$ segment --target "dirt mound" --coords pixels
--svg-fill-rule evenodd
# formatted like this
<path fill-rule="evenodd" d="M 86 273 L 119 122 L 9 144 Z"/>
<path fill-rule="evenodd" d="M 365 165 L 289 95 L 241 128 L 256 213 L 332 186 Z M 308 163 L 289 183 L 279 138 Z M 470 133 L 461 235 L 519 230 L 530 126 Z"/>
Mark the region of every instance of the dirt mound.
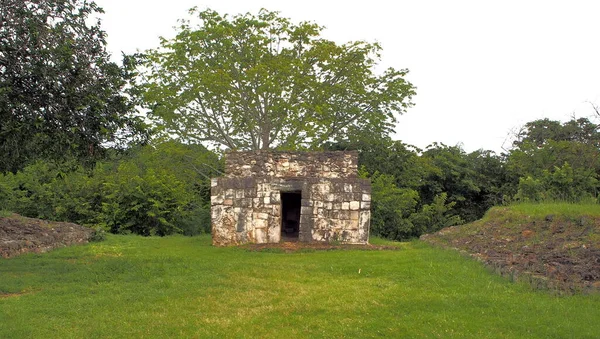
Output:
<path fill-rule="evenodd" d="M 583 216 L 575 218 L 557 217 L 550 215 L 540 218 L 533 218 L 523 215 L 520 220 L 514 220 L 514 214 L 509 218 L 503 218 L 503 212 L 507 209 L 496 209 L 492 215 L 480 221 L 465 225 L 446 228 L 436 233 L 422 236 L 422 240 L 435 245 L 453 248 L 463 251 L 485 263 L 499 273 L 515 279 L 528 280 L 535 286 L 573 292 L 579 291 L 588 292 L 600 292 L 600 217 Z"/>
<path fill-rule="evenodd" d="M 73 223 L 56 222 L 24 217 L 14 214 L 7 217 L 0 217 L 0 257 L 8 258 L 22 253 L 31 252 L 45 252 L 54 248 L 67 246 L 75 244 L 88 242 L 89 238 L 93 234 L 93 230 Z"/>

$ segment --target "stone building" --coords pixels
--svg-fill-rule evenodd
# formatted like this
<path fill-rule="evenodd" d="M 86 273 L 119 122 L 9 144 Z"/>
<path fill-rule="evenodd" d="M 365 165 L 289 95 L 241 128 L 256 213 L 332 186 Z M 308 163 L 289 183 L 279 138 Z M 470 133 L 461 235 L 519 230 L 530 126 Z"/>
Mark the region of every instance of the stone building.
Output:
<path fill-rule="evenodd" d="M 249 151 L 249 152 L 228 152 L 225 157 L 226 164 L 224 177 L 211 179 L 211 215 L 213 244 L 221 246 L 248 243 L 276 243 L 284 241 L 323 242 L 339 241 L 340 243 L 363 244 L 368 242 L 370 219 L 371 187 L 370 182 L 357 176 L 357 152 L 295 152 Z"/>

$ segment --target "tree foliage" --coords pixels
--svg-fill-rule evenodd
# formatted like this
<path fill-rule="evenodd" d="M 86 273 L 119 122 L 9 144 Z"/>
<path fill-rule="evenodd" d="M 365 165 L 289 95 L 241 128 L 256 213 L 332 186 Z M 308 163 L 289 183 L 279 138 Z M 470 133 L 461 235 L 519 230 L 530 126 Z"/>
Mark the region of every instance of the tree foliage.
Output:
<path fill-rule="evenodd" d="M 596 198 L 598 194 L 600 171 L 600 135 L 599 126 L 584 118 L 570 120 L 564 123 L 547 119 L 538 120 L 527 123 L 518 135 L 513 148 L 508 155 L 507 164 L 509 175 L 507 186 L 511 185 L 516 199 L 528 201 L 554 200 L 577 201 L 583 199 Z"/>
<path fill-rule="evenodd" d="M 137 149 L 130 150 L 128 155 L 115 160 L 98 162 L 93 170 L 85 170 L 75 162 L 61 163 L 38 161 L 25 167 L 22 171 L 0 175 L 0 201 L 3 207 L 26 216 L 61 221 L 69 221 L 91 226 L 98 225 L 114 233 L 131 233 L 143 235 L 165 235 L 176 233 L 191 235 L 207 232 L 210 226 L 210 176 L 217 176 L 221 165 L 216 155 L 201 146 L 169 142 L 153 146 L 148 145 Z"/>
<path fill-rule="evenodd" d="M 377 44 L 358 41 L 340 45 L 320 37 L 323 27 L 307 22 L 295 24 L 273 12 L 262 10 L 256 15 L 248 14 L 231 17 L 223 16 L 212 10 L 198 11 L 194 9 L 190 12 L 197 15 L 201 22 L 197 27 L 186 21 L 181 21 L 176 37 L 170 40 L 162 39 L 160 48 L 147 53 L 145 65 L 147 71 L 144 78 L 145 100 L 159 126 L 169 135 L 231 149 L 264 149 L 279 148 L 290 149 L 319 147 L 327 141 L 345 138 L 356 139 L 366 138 L 371 139 L 387 135 L 393 128 L 397 114 L 402 114 L 411 104 L 414 88 L 405 78 L 408 71 L 389 68 L 379 75 L 373 72 L 382 48 Z"/>
<path fill-rule="evenodd" d="M 96 159 L 102 151 L 102 144 L 118 138 L 140 133 L 139 122 L 128 114 L 132 111 L 133 105 L 123 91 L 132 73 L 110 61 L 105 48 L 105 34 L 100 28 L 100 20 L 88 25 L 102 10 L 93 2 L 78 0 L 2 0 L 0 7 L 0 127 L 0 172 L 15 171 L 38 159 L 60 159 L 70 156 L 87 159 Z"/>

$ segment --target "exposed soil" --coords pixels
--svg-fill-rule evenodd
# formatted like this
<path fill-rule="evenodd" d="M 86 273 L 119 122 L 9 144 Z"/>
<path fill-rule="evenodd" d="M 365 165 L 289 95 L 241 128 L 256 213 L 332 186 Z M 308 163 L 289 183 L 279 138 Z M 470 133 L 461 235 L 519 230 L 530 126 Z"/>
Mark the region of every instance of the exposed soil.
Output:
<path fill-rule="evenodd" d="M 445 228 L 436 233 L 422 236 L 421 239 L 434 245 L 458 249 L 478 259 L 501 274 L 517 280 L 527 280 L 537 287 L 547 288 L 571 292 L 589 292 L 596 293 L 600 291 L 600 217 L 592 217 L 584 216 L 572 219 L 549 215 L 544 218 L 534 219 L 524 216 L 523 221 L 513 222 L 500 218 L 488 218 L 488 221 L 480 221 L 466 225 Z M 497 213 L 501 214 L 503 209 L 498 209 Z"/>
<path fill-rule="evenodd" d="M 7 217 L 0 217 L 0 257 L 6 258 L 29 252 L 45 252 L 58 247 L 62 247 L 82 243 L 87 243 L 94 230 L 72 223 L 47 221 L 38 219 L 24 217 L 14 214 Z"/>
<path fill-rule="evenodd" d="M 247 244 L 240 246 L 250 251 L 279 252 L 283 252 L 288 253 L 302 251 L 316 251 L 339 250 L 397 250 L 401 248 L 394 246 L 388 246 L 365 244 L 356 244 L 352 245 L 348 244 L 322 243 L 310 243 L 294 241 L 289 242 L 258 244 Z"/>

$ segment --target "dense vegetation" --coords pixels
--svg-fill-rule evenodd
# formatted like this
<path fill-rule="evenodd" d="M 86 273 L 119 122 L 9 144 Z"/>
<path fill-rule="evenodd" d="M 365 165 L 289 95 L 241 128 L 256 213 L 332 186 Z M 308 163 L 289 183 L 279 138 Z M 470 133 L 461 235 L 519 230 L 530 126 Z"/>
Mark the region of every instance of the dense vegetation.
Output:
<path fill-rule="evenodd" d="M 340 45 L 320 38 L 322 27 L 312 23 L 295 24 L 273 12 L 262 10 L 258 15 L 222 16 L 211 10 L 196 12 L 202 24 L 197 27 L 186 21 L 180 25 L 177 37 L 142 55 L 125 56 L 123 65 L 110 63 L 99 21 L 90 26 L 88 19 L 102 12 L 94 3 L 79 0 L 5 1 L 1 7 L 3 22 L 0 33 L 0 207 L 26 216 L 73 222 L 103 228 L 115 233 L 133 233 L 145 235 L 196 234 L 209 230 L 209 178 L 220 174 L 223 150 L 204 148 L 217 144 L 233 149 L 359 150 L 360 175 L 370 178 L 373 186 L 372 233 L 390 239 L 406 239 L 481 217 L 489 207 L 513 201 L 597 201 L 600 171 L 600 126 L 585 118 L 563 122 L 545 120 L 530 121 L 516 136 L 512 149 L 500 155 L 484 150 L 467 153 L 460 147 L 435 143 L 422 150 L 389 138 L 398 114 L 409 108 L 416 89 L 404 79 L 408 71 L 391 69 L 376 75 L 374 67 L 379 59 L 380 45 L 363 42 Z M 145 107 L 148 114 L 136 112 L 136 108 Z M 141 124 L 143 116 L 150 125 Z"/>
<path fill-rule="evenodd" d="M 127 337 L 223 337 L 304 338 L 308 337 L 507 338 L 595 338 L 600 331 L 600 299 L 598 295 L 556 296 L 548 292 L 534 291 L 524 283 L 513 283 L 489 272 L 481 265 L 452 251 L 432 248 L 420 242 L 401 243 L 398 250 L 370 251 L 301 251 L 294 253 L 250 252 L 240 248 L 217 248 L 210 245 L 210 237 L 142 237 L 109 235 L 105 242 L 60 249 L 43 255 L 31 254 L 0 261 L 0 338 Z"/>

